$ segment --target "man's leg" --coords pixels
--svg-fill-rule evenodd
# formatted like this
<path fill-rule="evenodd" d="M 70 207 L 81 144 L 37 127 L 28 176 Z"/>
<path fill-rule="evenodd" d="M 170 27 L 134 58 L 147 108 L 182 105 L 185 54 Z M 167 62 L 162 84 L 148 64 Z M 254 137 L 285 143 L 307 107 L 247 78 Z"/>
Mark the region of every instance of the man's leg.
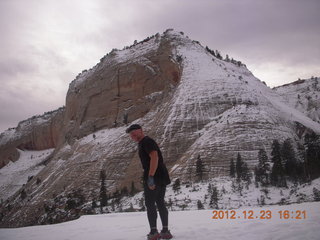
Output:
<path fill-rule="evenodd" d="M 164 185 L 162 186 L 156 186 L 157 189 L 156 190 L 157 192 L 156 201 L 160 216 L 163 228 L 163 230 L 168 230 L 168 211 L 165 205 L 165 201 L 164 199 L 166 190 L 166 186 Z"/>
<path fill-rule="evenodd" d="M 147 185 L 148 184 L 144 183 L 145 202 L 145 203 L 147 210 L 147 214 L 150 227 L 151 231 L 152 232 L 156 230 L 157 230 L 157 223 L 156 225 L 157 219 L 157 213 L 155 204 L 156 200 L 156 190 L 150 190 Z"/>

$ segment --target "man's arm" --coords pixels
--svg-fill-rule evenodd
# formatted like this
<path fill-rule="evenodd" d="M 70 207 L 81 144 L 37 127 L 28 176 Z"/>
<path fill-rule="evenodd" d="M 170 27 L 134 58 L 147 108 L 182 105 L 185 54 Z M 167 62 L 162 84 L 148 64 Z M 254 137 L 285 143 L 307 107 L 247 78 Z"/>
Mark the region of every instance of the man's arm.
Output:
<path fill-rule="evenodd" d="M 158 165 L 158 152 L 154 150 L 149 153 L 150 159 L 150 167 L 148 176 L 154 176 L 155 173 L 157 169 Z"/>

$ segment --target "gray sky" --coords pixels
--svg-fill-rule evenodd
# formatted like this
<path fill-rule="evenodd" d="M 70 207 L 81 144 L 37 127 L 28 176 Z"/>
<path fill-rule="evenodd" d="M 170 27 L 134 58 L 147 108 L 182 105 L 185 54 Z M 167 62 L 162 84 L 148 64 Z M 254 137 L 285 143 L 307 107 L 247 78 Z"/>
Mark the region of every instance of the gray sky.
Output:
<path fill-rule="evenodd" d="M 204 46 L 221 51 L 223 56 L 227 55 L 245 63 L 254 75 L 271 87 L 277 86 L 303 78 L 320 75 L 320 0 L 151 0 L 0 0 L 0 132 L 17 125 L 21 120 L 56 109 L 64 105 L 69 84 L 80 71 L 89 69 L 99 62 L 101 57 L 115 48 L 121 49 L 156 33 L 161 33 L 169 28 L 182 31 L 193 40 L 198 40 Z"/>

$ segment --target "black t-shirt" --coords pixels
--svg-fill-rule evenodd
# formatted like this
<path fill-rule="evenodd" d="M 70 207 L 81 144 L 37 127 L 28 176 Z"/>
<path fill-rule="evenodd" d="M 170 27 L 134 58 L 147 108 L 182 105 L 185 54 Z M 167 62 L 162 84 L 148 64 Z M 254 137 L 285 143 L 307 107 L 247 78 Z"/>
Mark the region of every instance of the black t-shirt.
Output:
<path fill-rule="evenodd" d="M 161 152 L 157 144 L 154 140 L 147 136 L 146 136 L 138 143 L 139 149 L 139 155 L 143 169 L 144 169 L 144 180 L 147 180 L 149 172 L 150 166 L 150 158 L 149 154 L 153 151 L 157 151 L 158 155 L 158 166 L 154 176 L 155 184 L 158 185 L 167 185 L 171 183 L 167 169 L 163 161 L 162 153 Z"/>

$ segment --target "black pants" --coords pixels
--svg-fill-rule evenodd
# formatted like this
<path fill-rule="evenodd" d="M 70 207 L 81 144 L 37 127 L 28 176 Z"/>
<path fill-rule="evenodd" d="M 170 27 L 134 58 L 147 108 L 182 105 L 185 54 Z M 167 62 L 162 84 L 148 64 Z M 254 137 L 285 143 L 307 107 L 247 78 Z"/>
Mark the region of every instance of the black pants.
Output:
<path fill-rule="evenodd" d="M 168 227 L 168 211 L 165 205 L 165 201 L 164 200 L 166 189 L 166 185 L 158 186 L 156 186 L 155 190 L 150 190 L 146 183 L 144 183 L 145 203 L 147 210 L 147 214 L 150 227 L 151 230 L 157 228 L 157 215 L 156 204 L 159 211 L 159 213 L 163 227 Z"/>

